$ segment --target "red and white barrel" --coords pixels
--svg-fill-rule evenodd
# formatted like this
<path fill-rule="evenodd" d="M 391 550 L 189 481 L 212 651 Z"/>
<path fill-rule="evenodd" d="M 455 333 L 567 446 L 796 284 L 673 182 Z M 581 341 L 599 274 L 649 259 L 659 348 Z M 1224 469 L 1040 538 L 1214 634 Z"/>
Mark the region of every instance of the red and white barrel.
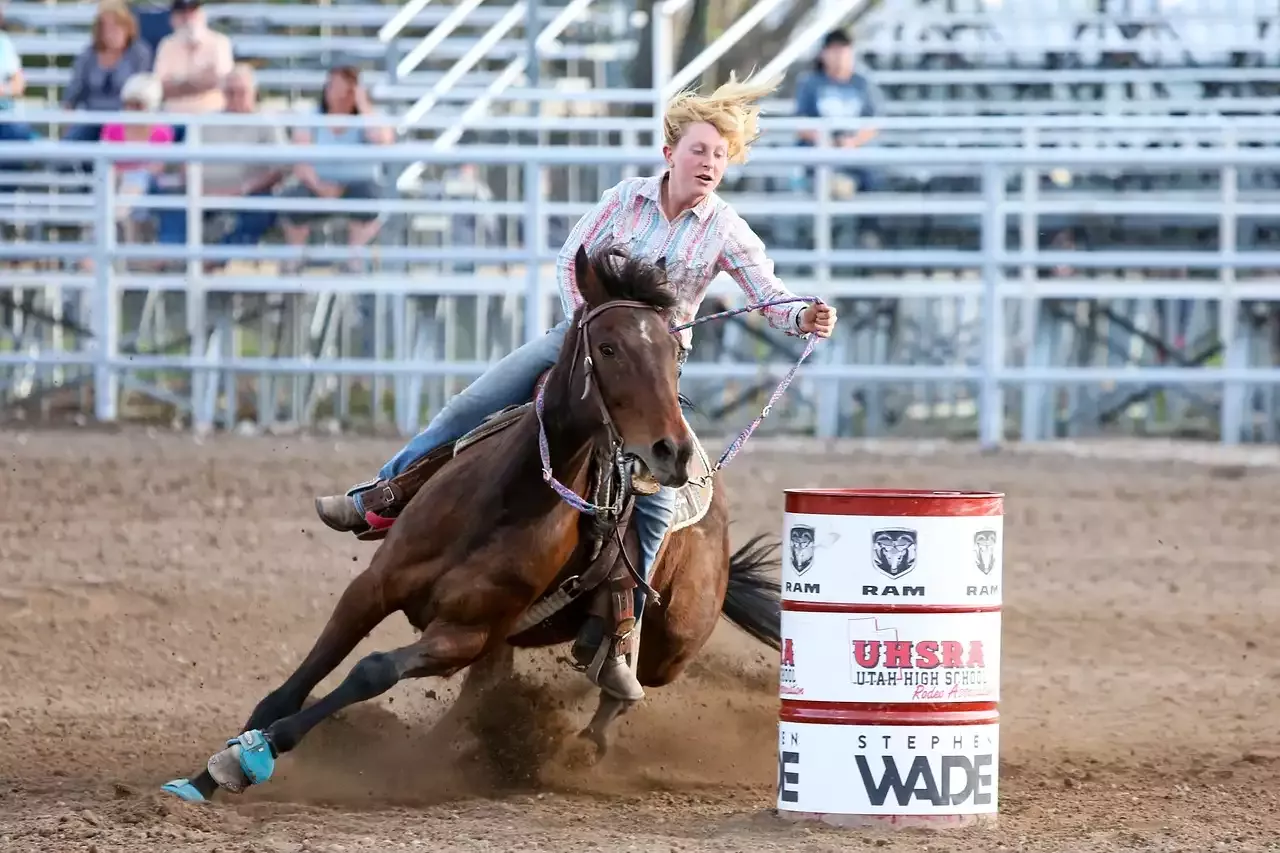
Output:
<path fill-rule="evenodd" d="M 835 825 L 960 826 L 996 820 L 998 781 L 998 715 L 1002 596 L 1003 494 L 987 492 L 884 490 L 787 489 L 783 532 L 778 809 L 781 817 L 821 820 Z"/>

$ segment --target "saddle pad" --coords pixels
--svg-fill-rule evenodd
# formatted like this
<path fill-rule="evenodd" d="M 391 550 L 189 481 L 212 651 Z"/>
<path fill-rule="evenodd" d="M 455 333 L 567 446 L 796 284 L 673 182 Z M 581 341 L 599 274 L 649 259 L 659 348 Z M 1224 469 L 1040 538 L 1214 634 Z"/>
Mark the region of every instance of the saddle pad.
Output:
<path fill-rule="evenodd" d="M 452 456 L 457 456 L 464 450 L 505 429 L 513 424 L 522 415 L 534 405 L 531 401 L 526 403 L 505 408 L 489 416 L 478 426 L 462 436 L 454 443 Z"/>
<path fill-rule="evenodd" d="M 674 519 L 669 532 L 673 533 L 697 523 L 706 515 L 712 500 L 715 479 L 707 477 L 711 470 L 711 465 L 700 440 L 685 420 L 695 446 L 689 469 L 689 481 L 677 491 Z"/>

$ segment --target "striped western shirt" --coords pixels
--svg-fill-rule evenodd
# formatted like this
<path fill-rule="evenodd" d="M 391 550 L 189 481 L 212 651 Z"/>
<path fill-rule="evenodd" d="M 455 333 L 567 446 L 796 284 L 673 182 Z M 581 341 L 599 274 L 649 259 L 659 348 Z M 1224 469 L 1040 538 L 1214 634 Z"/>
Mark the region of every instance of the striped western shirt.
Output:
<path fill-rule="evenodd" d="M 558 258 L 557 271 L 562 307 L 568 317 L 583 303 L 575 281 L 575 257 L 580 244 L 589 254 L 614 246 L 623 246 L 630 256 L 652 260 L 665 256 L 667 277 L 678 298 L 671 324 L 677 325 L 694 320 L 712 279 L 722 270 L 737 283 L 752 303 L 796 296 L 778 278 L 761 240 L 729 204 L 712 192 L 694 208 L 683 211 L 670 222 L 661 208 L 661 188 L 664 175 L 626 179 L 605 192 L 593 210 L 584 215 L 572 230 Z M 762 309 L 771 326 L 793 335 L 799 335 L 799 318 L 806 304 L 793 303 Z M 691 328 L 680 331 L 682 348 L 691 348 Z"/>

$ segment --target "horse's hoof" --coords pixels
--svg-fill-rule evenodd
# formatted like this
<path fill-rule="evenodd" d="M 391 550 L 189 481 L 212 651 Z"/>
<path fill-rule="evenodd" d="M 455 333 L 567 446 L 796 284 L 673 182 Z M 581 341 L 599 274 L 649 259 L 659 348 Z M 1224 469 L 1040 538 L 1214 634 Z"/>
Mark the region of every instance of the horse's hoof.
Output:
<path fill-rule="evenodd" d="M 592 763 L 598 763 L 603 760 L 609 750 L 609 746 L 607 738 L 603 733 L 595 731 L 588 727 L 579 732 L 578 737 L 591 743 L 595 748 Z"/>
<path fill-rule="evenodd" d="M 207 767 L 210 774 L 220 787 L 232 793 L 242 793 L 249 785 L 261 784 L 269 779 L 274 771 L 275 759 L 270 745 L 261 731 L 252 729 L 227 742 L 227 747 L 210 758 Z"/>
<path fill-rule="evenodd" d="M 207 802 L 204 796 L 187 778 L 183 778 L 170 781 L 161 786 L 161 790 L 174 795 L 185 801 L 192 802 Z"/>

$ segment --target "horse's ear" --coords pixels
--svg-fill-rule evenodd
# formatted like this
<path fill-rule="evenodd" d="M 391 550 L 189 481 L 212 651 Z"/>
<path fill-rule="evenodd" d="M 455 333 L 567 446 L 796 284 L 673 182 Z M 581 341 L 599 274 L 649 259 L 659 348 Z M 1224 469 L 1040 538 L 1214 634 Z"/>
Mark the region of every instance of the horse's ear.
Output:
<path fill-rule="evenodd" d="M 580 245 L 575 256 L 575 276 L 578 289 L 585 303 L 589 306 L 596 307 L 608 301 L 608 297 L 593 270 L 590 259 L 584 246 Z"/>

